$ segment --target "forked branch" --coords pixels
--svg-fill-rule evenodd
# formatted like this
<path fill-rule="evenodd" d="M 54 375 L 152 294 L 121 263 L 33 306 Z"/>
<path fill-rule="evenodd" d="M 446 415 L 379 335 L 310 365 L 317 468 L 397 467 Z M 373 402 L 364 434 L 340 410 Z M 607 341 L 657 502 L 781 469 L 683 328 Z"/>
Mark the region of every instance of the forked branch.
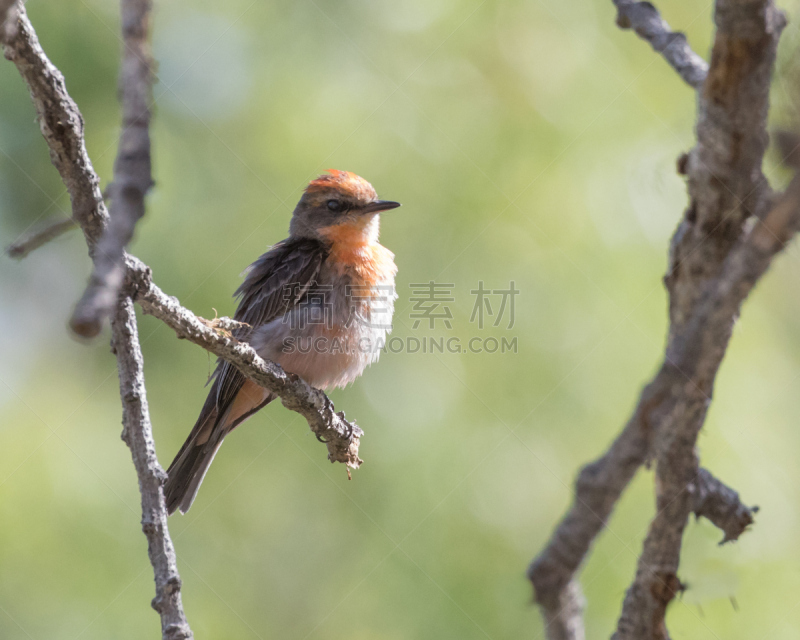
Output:
<path fill-rule="evenodd" d="M 114 169 L 114 178 L 105 191 L 111 201 L 110 220 L 96 246 L 93 271 L 85 292 L 78 302 L 70 322 L 72 330 L 84 337 L 94 337 L 100 332 L 104 319 L 110 316 L 117 303 L 117 298 L 125 276 L 125 249 L 131 240 L 137 223 L 145 211 L 145 197 L 152 184 L 149 126 L 151 113 L 153 72 L 148 40 L 151 8 L 151 0 L 121 0 L 121 18 L 124 47 L 119 78 L 119 90 L 123 113 L 122 129 Z"/>
<path fill-rule="evenodd" d="M 716 37 L 708 71 L 683 38 L 672 34 L 651 3 L 614 0 L 621 28 L 632 28 L 664 55 L 687 83 L 698 88 L 697 146 L 680 162 L 680 171 L 687 175 L 690 204 L 672 240 L 666 281 L 670 302 L 670 325 L 665 356 L 659 371 L 642 393 L 633 416 L 605 455 L 583 468 L 576 483 L 574 503 L 553 534 L 549 544 L 532 563 L 528 573 L 547 624 L 547 636 L 552 640 L 579 640 L 584 637 L 577 572 L 620 497 L 640 466 L 649 460 L 655 460 L 657 512 L 646 537 L 633 583 L 626 595 L 615 638 L 619 640 L 664 640 L 669 637 L 665 622 L 666 607 L 683 587 L 677 575 L 682 535 L 691 512 L 706 517 L 724 532 L 723 541 L 734 540 L 752 523 L 755 510 L 742 505 L 737 494 L 700 468 L 694 448 L 713 393 L 714 382 L 744 300 L 800 225 L 800 188 L 797 177 L 777 202 L 760 168 L 768 140 L 765 129 L 770 81 L 779 35 L 786 20 L 771 0 L 717 0 L 715 7 Z"/>
<path fill-rule="evenodd" d="M 304 416 L 315 434 L 326 443 L 330 459 L 356 469 L 360 464 L 358 449 L 361 430 L 337 412 L 325 394 L 261 358 L 249 345 L 236 341 L 230 334 L 231 319 L 211 322 L 200 319 L 164 293 L 152 281 L 150 268 L 124 251 L 144 210 L 144 197 L 152 182 L 150 176 L 149 125 L 152 70 L 147 46 L 150 0 L 121 0 L 125 47 L 120 83 L 123 111 L 123 127 L 110 195 L 112 202 L 111 220 L 99 187 L 99 181 L 85 147 L 82 115 L 66 90 L 63 76 L 45 55 L 22 5 L 0 0 L 0 34 L 6 58 L 15 64 L 30 90 L 42 134 L 50 150 L 50 156 L 70 195 L 73 220 L 82 228 L 96 271 L 76 311 L 72 326 L 84 335 L 95 335 L 105 316 L 112 314 L 113 347 L 117 356 L 123 409 L 123 438 L 130 448 L 139 480 L 143 514 L 142 524 L 157 585 L 153 607 L 160 613 L 163 640 L 189 639 L 193 636 L 183 612 L 175 554 L 169 534 L 163 492 L 164 472 L 157 461 L 148 410 L 133 300 L 146 312 L 165 322 L 180 336 L 231 362 L 249 378 L 280 396 L 286 407 Z M 67 228 L 66 223 L 36 235 L 9 249 L 18 256 L 44 244 Z"/>

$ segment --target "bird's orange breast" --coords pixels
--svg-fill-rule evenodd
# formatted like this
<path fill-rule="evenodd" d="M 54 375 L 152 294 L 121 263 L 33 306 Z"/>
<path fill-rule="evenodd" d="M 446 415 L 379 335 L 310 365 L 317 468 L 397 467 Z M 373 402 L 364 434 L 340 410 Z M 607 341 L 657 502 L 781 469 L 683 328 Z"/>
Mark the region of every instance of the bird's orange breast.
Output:
<path fill-rule="evenodd" d="M 328 262 L 343 274 L 348 273 L 357 280 L 356 284 L 372 287 L 393 278 L 397 271 L 393 253 L 371 238 L 366 228 L 361 225 L 344 223 L 321 229 L 320 232 L 330 243 Z"/>

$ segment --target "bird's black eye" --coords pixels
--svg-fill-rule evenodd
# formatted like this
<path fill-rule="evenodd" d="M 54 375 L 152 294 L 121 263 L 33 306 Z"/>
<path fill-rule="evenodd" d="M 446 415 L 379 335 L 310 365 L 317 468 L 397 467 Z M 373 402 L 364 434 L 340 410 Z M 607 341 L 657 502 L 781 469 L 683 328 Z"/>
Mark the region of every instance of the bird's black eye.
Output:
<path fill-rule="evenodd" d="M 333 199 L 328 201 L 327 202 L 327 207 L 330 211 L 335 212 L 340 210 L 341 209 L 341 205 L 340 201 Z"/>

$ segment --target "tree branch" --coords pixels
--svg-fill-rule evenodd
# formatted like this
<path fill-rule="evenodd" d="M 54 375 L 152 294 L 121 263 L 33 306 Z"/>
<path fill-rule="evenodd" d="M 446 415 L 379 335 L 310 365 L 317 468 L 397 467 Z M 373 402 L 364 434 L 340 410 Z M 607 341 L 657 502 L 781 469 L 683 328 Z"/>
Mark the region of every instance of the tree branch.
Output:
<path fill-rule="evenodd" d="M 668 24 L 661 17 L 657 9 L 649 2 L 638 2 L 630 0 L 613 0 L 617 10 L 617 25 L 623 29 L 633 29 L 639 37 L 648 42 L 656 52 L 660 53 L 687 84 L 696 89 L 702 86 L 708 71 L 708 64 L 690 48 L 684 34 L 680 32 L 673 32 Z"/>
<path fill-rule="evenodd" d="M 691 512 L 708 517 L 725 532 L 725 540 L 734 539 L 752 522 L 753 510 L 740 504 L 736 494 L 699 468 L 695 450 L 696 439 L 703 424 L 716 377 L 743 301 L 800 224 L 800 186 L 797 177 L 777 205 L 760 168 L 767 142 L 765 128 L 770 78 L 783 17 L 770 0 L 718 0 L 716 8 L 717 33 L 710 67 L 698 99 L 697 145 L 680 164 L 680 171 L 687 174 L 691 203 L 672 241 L 669 270 L 665 279 L 670 299 L 670 326 L 665 357 L 658 373 L 642 393 L 634 415 L 606 454 L 582 470 L 576 483 L 574 504 L 528 572 L 547 623 L 549 639 L 577 640 L 584 637 L 580 610 L 565 605 L 578 588 L 574 576 L 635 471 L 652 456 L 656 459 L 657 513 L 649 528 L 633 584 L 627 593 L 615 636 L 616 640 L 664 640 L 669 637 L 663 620 L 668 604 L 683 587 L 677 575 L 682 533 Z M 614 1 L 620 13 L 620 27 L 634 27 L 648 41 L 661 31 L 661 52 L 668 28 L 650 4 Z"/>
<path fill-rule="evenodd" d="M 161 616 L 163 640 L 189 639 L 193 637 L 182 608 L 180 585 L 174 550 L 167 527 L 167 516 L 162 486 L 166 476 L 156 457 L 145 393 L 142 358 L 132 301 L 125 297 L 118 301 L 113 330 L 113 348 L 117 356 L 123 411 L 123 438 L 130 448 L 138 478 L 142 504 L 142 526 L 148 540 L 148 548 L 156 585 L 156 596 L 152 604 Z M 62 75 L 45 55 L 23 8 L 19 4 L 16 23 L 4 43 L 5 56 L 15 63 L 29 88 L 36 110 L 42 133 L 49 147 L 51 160 L 58 170 L 70 194 L 74 220 L 82 227 L 91 256 L 97 261 L 98 256 L 97 245 L 108 225 L 109 217 L 99 187 L 99 181 L 85 148 L 83 119 L 76 105 L 67 92 Z M 123 14 L 127 1 L 122 0 Z"/>
<path fill-rule="evenodd" d="M 692 510 L 697 517 L 705 517 L 724 532 L 724 537 L 719 544 L 737 540 L 747 527 L 753 523 L 753 515 L 758 512 L 758 507 L 748 507 L 741 502 L 738 493 L 721 482 L 705 469 L 700 469 L 695 482 L 691 490 L 692 498 Z"/>
<path fill-rule="evenodd" d="M 771 207 L 771 190 L 761 170 L 762 159 L 769 141 L 766 129 L 770 83 L 778 41 L 786 19 L 771 0 L 717 0 L 715 7 L 716 33 L 707 80 L 698 96 L 697 142 L 685 161 L 690 204 L 672 242 L 669 268 L 666 281 L 670 292 L 670 312 L 673 330 L 679 330 L 688 318 L 707 281 L 717 276 L 728 253 L 740 237 L 744 221 L 751 216 L 762 217 Z"/>
<path fill-rule="evenodd" d="M 31 252 L 63 234 L 68 231 L 77 228 L 76 222 L 70 218 L 51 223 L 25 236 L 7 247 L 6 252 L 9 257 L 20 259 L 25 257 Z"/>
<path fill-rule="evenodd" d="M 166 474 L 157 459 L 146 395 L 142 356 L 133 302 L 128 297 L 121 299 L 112 322 L 112 350 L 117 358 L 123 414 L 122 440 L 129 446 L 138 478 L 142 510 L 142 529 L 148 539 L 148 552 L 155 576 L 156 594 L 151 606 L 160 614 L 163 640 L 190 640 L 193 635 L 182 608 L 181 581 L 177 568 L 175 551 L 167 527 L 167 515 L 163 490 Z"/>
<path fill-rule="evenodd" d="M 575 483 L 575 497 L 571 507 L 554 532 L 547 546 L 531 563 L 527 575 L 534 588 L 535 599 L 540 606 L 547 624 L 547 637 L 551 640 L 582 640 L 584 633 L 580 607 L 564 606 L 565 602 L 574 601 L 580 589 L 574 577 L 596 537 L 605 526 L 617 501 L 641 465 L 645 463 L 651 450 L 654 424 L 662 419 L 663 403 L 673 382 L 674 370 L 663 367 L 642 392 L 635 411 L 621 433 L 602 457 L 583 467 Z"/>
<path fill-rule="evenodd" d="M 255 383 L 277 394 L 285 407 L 305 417 L 313 433 L 327 445 L 329 461 L 342 463 L 351 468 L 358 468 L 363 461 L 358 456 L 358 449 L 363 431 L 353 423 L 346 420 L 343 412 L 336 413 L 332 402 L 323 392 L 309 385 L 299 377 L 287 373 L 276 363 L 262 359 L 251 346 L 232 337 L 230 329 L 234 320 L 223 318 L 213 321 L 202 319 L 180 305 L 176 298 L 168 296 L 152 282 L 150 269 L 135 257 L 127 256 L 127 270 L 132 297 L 138 302 L 144 312 L 161 320 L 175 331 L 178 337 L 186 339 L 230 362 Z"/>
<path fill-rule="evenodd" d="M 149 128 L 152 97 L 153 65 L 148 44 L 151 0 L 121 0 L 121 18 L 124 47 L 118 85 L 123 111 L 123 120 L 117 157 L 115 161 L 113 182 L 107 186 L 107 194 L 111 201 L 110 221 L 97 245 L 94 260 L 94 268 L 85 292 L 77 304 L 70 322 L 71 330 L 84 337 L 93 337 L 99 334 L 103 321 L 113 310 L 125 276 L 124 250 L 132 238 L 136 224 L 145 212 L 144 199 L 152 184 Z"/>
<path fill-rule="evenodd" d="M 327 440 L 329 458 L 357 469 L 362 461 L 358 457 L 359 437 L 364 434 L 356 425 L 344 419 L 343 413 L 336 413 L 332 403 L 324 393 L 285 373 L 277 364 L 262 360 L 249 345 L 234 340 L 182 307 L 177 300 L 164 294 L 151 280 L 150 269 L 136 258 L 125 255 L 127 278 L 137 301 L 145 312 L 157 317 L 173 328 L 181 336 L 230 361 L 252 380 L 279 395 L 287 408 L 303 415 L 316 435 Z M 83 120 L 77 107 L 66 91 L 63 78 L 40 47 L 33 28 L 23 10 L 19 18 L 19 27 L 16 38 L 6 44 L 6 56 L 17 65 L 30 89 L 45 138 L 51 150 L 51 158 L 69 191 L 73 206 L 74 217 L 84 231 L 91 254 L 107 223 L 109 217 L 98 186 L 98 178 L 86 153 L 83 140 Z"/>
<path fill-rule="evenodd" d="M 251 380 L 278 394 L 286 407 L 306 417 L 313 432 L 326 443 L 330 459 L 357 469 L 361 462 L 358 456 L 359 439 L 363 432 L 338 412 L 324 393 L 285 373 L 278 365 L 262 360 L 251 347 L 230 337 L 233 320 L 205 321 L 180 306 L 176 299 L 167 296 L 151 281 L 149 268 L 120 249 L 127 288 L 118 304 L 112 328 L 119 369 L 124 411 L 125 439 L 131 448 L 142 494 L 143 522 L 156 580 L 157 593 L 153 605 L 161 615 L 164 639 L 191 638 L 191 633 L 182 611 L 178 575 L 166 521 L 162 485 L 164 473 L 157 462 L 144 392 L 141 355 L 131 300 L 135 297 L 144 311 L 167 323 L 181 336 L 232 362 Z M 16 65 L 29 88 L 50 155 L 70 194 L 74 219 L 81 227 L 96 264 L 109 256 L 99 247 L 112 235 L 121 248 L 127 241 L 116 222 L 109 225 L 109 215 L 99 188 L 99 181 L 85 148 L 81 113 L 67 92 L 62 75 L 45 55 L 23 8 L 19 7 L 12 36 L 4 41 L 5 56 Z M 132 72 L 141 83 L 150 70 L 137 56 L 125 54 L 130 68 L 123 66 L 122 79 L 125 120 L 111 196 L 115 221 L 120 210 L 124 229 L 131 230 L 143 210 L 143 197 L 150 184 L 149 147 L 146 124 L 150 114 L 142 112 L 141 91 L 128 102 L 126 76 Z M 147 2 L 122 3 L 137 10 L 138 20 L 123 12 L 123 22 L 134 47 L 144 47 Z"/>
<path fill-rule="evenodd" d="M 4 54 L 7 59 L 14 63 L 28 86 L 35 108 L 41 132 L 49 147 L 51 161 L 58 171 L 70 195 L 73 217 L 80 225 L 86 238 L 91 254 L 108 221 L 108 214 L 99 185 L 99 180 L 86 151 L 84 139 L 84 121 L 77 106 L 67 92 L 63 76 L 47 57 L 40 45 L 38 39 L 23 7 L 17 3 L 18 13 L 15 17 L 11 36 L 4 43 Z M 13 26 L 9 19 L 7 27 Z"/>
<path fill-rule="evenodd" d="M 664 618 L 667 606 L 681 587 L 677 576 L 683 532 L 693 505 L 689 489 L 700 472 L 695 447 L 713 392 L 714 381 L 744 300 L 798 226 L 798 182 L 797 177 L 777 206 L 751 228 L 744 224 L 749 217 L 756 222 L 772 204 L 771 192 L 760 169 L 768 138 L 765 129 L 770 81 L 778 39 L 786 20 L 770 0 L 717 0 L 715 16 L 717 31 L 708 78 L 699 101 L 698 144 L 690 155 L 687 167 L 692 204 L 673 241 L 673 265 L 666 280 L 670 296 L 670 333 L 666 357 L 690 382 L 674 387 L 672 408 L 659 428 L 656 443 L 656 514 L 645 539 L 635 578 L 625 597 L 615 639 L 669 638 Z"/>
<path fill-rule="evenodd" d="M 0 0 L 0 44 L 11 38 L 15 35 L 16 27 L 16 21 L 19 14 L 20 6 L 16 0 Z"/>

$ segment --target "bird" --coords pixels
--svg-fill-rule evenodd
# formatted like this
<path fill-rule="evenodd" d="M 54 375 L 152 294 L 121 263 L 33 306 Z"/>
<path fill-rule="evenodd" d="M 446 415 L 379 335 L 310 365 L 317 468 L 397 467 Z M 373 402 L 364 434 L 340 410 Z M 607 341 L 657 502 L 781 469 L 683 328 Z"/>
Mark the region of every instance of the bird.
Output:
<path fill-rule="evenodd" d="M 380 213 L 399 207 L 398 201 L 380 200 L 371 184 L 355 173 L 331 169 L 308 184 L 291 216 L 288 238 L 271 247 L 244 271 L 244 280 L 234 294 L 240 301 L 233 319 L 242 324 L 232 331 L 234 337 L 251 345 L 261 357 L 276 362 L 288 373 L 299 376 L 310 385 L 325 390 L 346 386 L 360 376 L 367 366 L 378 359 L 390 327 L 396 295 L 394 282 L 397 271 L 393 253 L 378 242 Z M 167 512 L 188 512 L 211 463 L 224 439 L 232 430 L 278 397 L 245 377 L 237 368 L 221 358 L 208 382 L 212 385 L 195 425 L 169 467 L 164 490 Z"/>

